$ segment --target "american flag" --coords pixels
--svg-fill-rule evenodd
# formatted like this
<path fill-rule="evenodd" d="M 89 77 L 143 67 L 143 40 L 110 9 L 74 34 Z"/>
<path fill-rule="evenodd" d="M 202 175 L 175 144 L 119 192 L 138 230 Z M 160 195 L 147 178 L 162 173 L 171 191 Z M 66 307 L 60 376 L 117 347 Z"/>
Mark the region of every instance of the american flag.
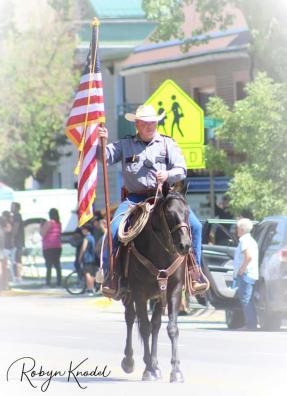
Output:
<path fill-rule="evenodd" d="M 77 146 L 80 152 L 78 167 L 78 198 L 79 226 L 83 225 L 93 217 L 93 209 L 92 205 L 96 195 L 97 173 L 97 161 L 95 155 L 98 144 L 98 126 L 105 121 L 103 90 L 102 78 L 100 67 L 100 61 L 98 53 L 98 34 L 99 24 L 97 20 L 93 22 L 92 38 L 89 51 L 83 73 L 82 74 L 79 87 L 75 97 L 71 112 L 67 122 L 66 130 L 66 134 L 71 141 Z"/>

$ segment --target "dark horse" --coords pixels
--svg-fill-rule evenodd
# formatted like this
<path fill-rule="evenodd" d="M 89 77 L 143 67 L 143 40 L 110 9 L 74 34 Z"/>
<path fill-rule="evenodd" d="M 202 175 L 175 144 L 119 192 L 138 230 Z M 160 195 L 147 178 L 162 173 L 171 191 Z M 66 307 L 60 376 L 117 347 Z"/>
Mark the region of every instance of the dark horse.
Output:
<path fill-rule="evenodd" d="M 148 221 L 141 233 L 132 241 L 133 247 L 124 247 L 121 254 L 121 263 L 130 248 L 128 270 L 126 275 L 128 287 L 130 291 L 130 297 L 125 303 L 125 319 L 127 327 L 127 335 L 122 368 L 127 373 L 131 373 L 134 369 L 132 342 L 132 330 L 135 319 L 137 315 L 139 330 L 144 346 L 144 359 L 146 366 L 141 380 L 149 381 L 161 378 L 161 373 L 158 366 L 157 351 L 158 334 L 161 326 L 162 305 L 165 298 L 168 306 L 168 321 L 167 330 L 172 346 L 172 352 L 170 382 L 183 382 L 183 376 L 180 370 L 177 344 L 179 332 L 177 322 L 177 317 L 180 305 L 185 273 L 185 258 L 191 247 L 191 236 L 188 224 L 189 208 L 183 196 L 177 192 L 170 192 L 164 183 L 163 190 L 163 195 L 155 204 Z M 157 298 L 150 323 L 147 311 L 147 301 L 152 298 Z M 143 263 L 145 259 L 154 266 L 154 270 L 147 265 Z M 150 335 L 152 334 L 151 349 L 149 343 Z M 172 266 L 174 273 L 168 272 Z M 163 283 L 159 283 L 159 279 L 163 280 Z"/>

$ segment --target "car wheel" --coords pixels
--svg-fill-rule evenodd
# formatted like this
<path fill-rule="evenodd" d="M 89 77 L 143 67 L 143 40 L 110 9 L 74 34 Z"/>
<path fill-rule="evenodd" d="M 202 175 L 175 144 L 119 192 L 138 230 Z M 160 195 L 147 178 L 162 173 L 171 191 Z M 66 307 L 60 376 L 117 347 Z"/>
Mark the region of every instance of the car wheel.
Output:
<path fill-rule="evenodd" d="M 244 326 L 244 320 L 243 313 L 241 309 L 227 309 L 226 311 L 225 309 L 226 323 L 228 328 L 231 329 L 236 329 Z"/>
<path fill-rule="evenodd" d="M 277 312 L 270 312 L 268 305 L 268 299 L 265 285 L 262 282 L 254 294 L 258 321 L 261 329 L 265 331 L 275 331 L 280 329 L 282 320 L 281 314 Z"/>

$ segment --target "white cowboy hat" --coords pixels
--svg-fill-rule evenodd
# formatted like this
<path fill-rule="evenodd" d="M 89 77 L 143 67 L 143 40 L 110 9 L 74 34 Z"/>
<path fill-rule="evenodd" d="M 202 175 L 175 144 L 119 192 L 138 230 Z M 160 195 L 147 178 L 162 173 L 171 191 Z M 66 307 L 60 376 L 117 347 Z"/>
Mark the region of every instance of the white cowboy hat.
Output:
<path fill-rule="evenodd" d="M 131 113 L 129 113 L 125 114 L 125 117 L 128 121 L 135 122 L 135 120 L 142 120 L 148 122 L 155 122 L 159 121 L 164 118 L 165 114 L 165 112 L 164 112 L 159 115 L 157 115 L 155 110 L 153 106 L 151 105 L 140 105 L 137 110 L 135 114 Z"/>

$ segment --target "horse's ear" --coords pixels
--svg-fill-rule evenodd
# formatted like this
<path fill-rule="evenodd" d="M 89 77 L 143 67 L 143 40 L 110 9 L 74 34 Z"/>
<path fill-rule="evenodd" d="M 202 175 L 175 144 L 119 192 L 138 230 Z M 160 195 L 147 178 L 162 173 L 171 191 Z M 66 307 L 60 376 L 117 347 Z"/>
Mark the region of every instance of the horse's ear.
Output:
<path fill-rule="evenodd" d="M 169 183 L 165 181 L 162 186 L 162 193 L 164 197 L 165 198 L 168 194 L 170 191 L 170 187 Z"/>
<path fill-rule="evenodd" d="M 174 184 L 173 190 L 174 192 L 178 192 L 182 194 L 184 196 L 186 195 L 187 191 L 187 187 L 188 187 L 186 183 L 183 181 L 179 181 Z"/>

